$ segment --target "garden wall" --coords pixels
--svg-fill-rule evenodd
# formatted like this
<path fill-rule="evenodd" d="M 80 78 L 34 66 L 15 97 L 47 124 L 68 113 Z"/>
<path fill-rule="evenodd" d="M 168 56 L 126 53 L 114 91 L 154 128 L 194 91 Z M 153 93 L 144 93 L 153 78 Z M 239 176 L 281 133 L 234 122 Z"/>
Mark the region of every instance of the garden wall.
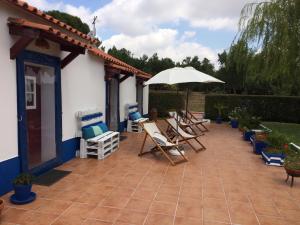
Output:
<path fill-rule="evenodd" d="M 294 123 L 300 123 L 300 97 L 269 96 L 253 95 L 221 95 L 214 94 L 210 95 L 206 95 L 205 100 L 205 111 L 206 117 L 211 119 L 215 119 L 217 115 L 217 111 L 214 107 L 215 104 L 221 102 L 225 107 L 223 115 L 222 115 L 224 119 L 228 119 L 227 116 L 232 109 L 236 107 L 246 107 L 249 111 L 253 115 L 261 117 L 265 121 L 287 122 Z"/>
<path fill-rule="evenodd" d="M 184 98 L 185 98 L 185 94 L 184 92 L 180 92 L 177 94 L 176 92 L 160 91 L 150 91 L 149 96 L 149 114 L 151 111 L 151 109 L 156 108 L 158 112 L 158 116 L 160 117 L 164 117 L 168 116 L 168 111 L 174 111 L 177 109 L 184 109 L 185 105 Z"/>

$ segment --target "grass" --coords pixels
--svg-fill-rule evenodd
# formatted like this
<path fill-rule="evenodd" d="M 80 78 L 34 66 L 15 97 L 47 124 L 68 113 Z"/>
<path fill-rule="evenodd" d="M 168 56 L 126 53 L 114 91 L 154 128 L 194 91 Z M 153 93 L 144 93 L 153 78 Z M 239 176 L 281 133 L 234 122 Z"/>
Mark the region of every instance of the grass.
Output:
<path fill-rule="evenodd" d="M 286 135 L 291 139 L 291 142 L 293 142 L 299 146 L 300 146 L 300 124 L 287 123 L 273 122 L 263 122 L 264 125 L 269 128 L 285 134 Z"/>

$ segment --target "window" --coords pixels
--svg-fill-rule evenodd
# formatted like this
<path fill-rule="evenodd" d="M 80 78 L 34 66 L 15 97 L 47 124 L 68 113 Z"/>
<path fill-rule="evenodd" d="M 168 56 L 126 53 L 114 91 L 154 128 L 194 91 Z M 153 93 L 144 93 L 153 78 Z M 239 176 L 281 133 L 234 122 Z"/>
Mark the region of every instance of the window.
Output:
<path fill-rule="evenodd" d="M 32 76 L 25 76 L 25 89 L 26 105 L 26 109 L 36 109 L 36 77 Z"/>

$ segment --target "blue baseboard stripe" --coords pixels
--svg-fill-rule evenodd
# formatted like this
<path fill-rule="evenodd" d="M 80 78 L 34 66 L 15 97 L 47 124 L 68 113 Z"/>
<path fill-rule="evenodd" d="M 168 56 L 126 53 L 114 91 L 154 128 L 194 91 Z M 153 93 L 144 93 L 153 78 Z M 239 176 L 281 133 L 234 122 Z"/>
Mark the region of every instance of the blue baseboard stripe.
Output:
<path fill-rule="evenodd" d="M 73 138 L 62 142 L 62 163 L 66 162 L 74 158 L 75 158 L 76 154 L 76 150 L 79 150 L 80 148 L 80 138 Z"/>
<path fill-rule="evenodd" d="M 12 182 L 15 177 L 20 173 L 20 162 L 19 157 L 17 157 L 1 162 L 0 163 L 0 196 L 12 190 Z"/>

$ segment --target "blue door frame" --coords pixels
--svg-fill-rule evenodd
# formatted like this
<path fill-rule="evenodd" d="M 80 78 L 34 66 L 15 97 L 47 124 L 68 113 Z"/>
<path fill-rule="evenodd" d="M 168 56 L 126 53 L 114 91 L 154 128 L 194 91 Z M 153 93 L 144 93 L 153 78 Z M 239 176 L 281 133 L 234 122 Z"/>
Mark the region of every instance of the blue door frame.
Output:
<path fill-rule="evenodd" d="M 57 166 L 62 163 L 62 153 L 61 149 L 62 143 L 62 117 L 61 94 L 61 77 L 60 58 L 39 53 L 25 50 L 18 55 L 16 60 L 17 68 L 17 99 L 18 121 L 18 144 L 21 167 L 21 172 L 29 172 L 33 174 L 38 175 L 43 173 Z M 27 129 L 25 99 L 25 88 L 24 63 L 28 62 L 46 66 L 53 67 L 55 72 L 55 111 L 56 153 L 56 158 L 46 162 L 30 170 L 28 164 L 27 133 Z"/>

